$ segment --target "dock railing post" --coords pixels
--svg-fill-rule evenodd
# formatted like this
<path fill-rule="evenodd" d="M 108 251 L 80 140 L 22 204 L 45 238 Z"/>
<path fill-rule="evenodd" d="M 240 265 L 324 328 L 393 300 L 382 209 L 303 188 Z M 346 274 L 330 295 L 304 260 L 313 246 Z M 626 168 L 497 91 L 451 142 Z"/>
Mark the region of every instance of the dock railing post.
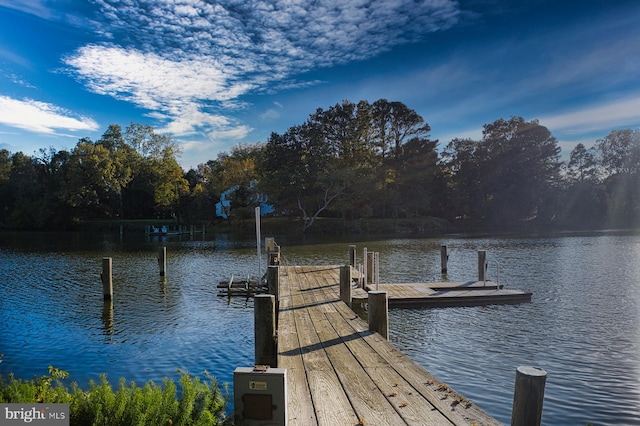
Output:
<path fill-rule="evenodd" d="M 160 270 L 160 276 L 165 276 L 166 274 L 166 266 L 167 266 L 166 262 L 166 258 L 167 250 L 166 246 L 164 246 L 159 249 L 158 260 L 158 262 Z"/>
<path fill-rule="evenodd" d="M 367 279 L 367 284 L 369 283 L 373 283 L 374 281 L 373 267 L 374 263 L 374 257 L 375 253 L 373 252 L 368 252 L 367 255 L 367 267 L 366 271 Z"/>
<path fill-rule="evenodd" d="M 445 245 L 441 245 L 441 274 L 447 274 L 448 268 L 448 259 L 447 246 Z"/>
<path fill-rule="evenodd" d="M 345 303 L 351 308 L 352 306 L 352 295 L 351 280 L 352 282 L 351 265 L 345 265 L 340 267 L 340 296 L 341 300 Z"/>
<path fill-rule="evenodd" d="M 280 267 L 277 265 L 269 265 L 267 269 L 267 284 L 269 293 L 275 297 L 275 306 L 276 324 L 279 310 L 279 285 Z"/>
<path fill-rule="evenodd" d="M 374 252 L 373 263 L 373 280 L 375 283 L 376 287 L 376 291 L 378 290 L 379 282 L 379 252 Z"/>
<path fill-rule="evenodd" d="M 389 336 L 388 331 L 388 306 L 387 291 L 368 291 L 368 322 L 370 331 L 379 332 L 387 341 Z"/>
<path fill-rule="evenodd" d="M 363 250 L 363 267 L 362 284 L 362 288 L 365 289 L 368 283 L 368 252 L 366 246 Z"/>
<path fill-rule="evenodd" d="M 349 245 L 348 252 L 349 265 L 353 267 L 355 267 L 356 261 L 356 245 Z"/>
<path fill-rule="evenodd" d="M 269 265 L 267 269 L 267 282 L 269 294 L 274 295 L 277 302 L 279 298 L 278 292 L 279 280 L 279 265 Z"/>
<path fill-rule="evenodd" d="M 272 367 L 277 367 L 277 354 L 275 336 L 276 338 L 275 301 L 275 296 L 266 294 L 262 294 L 254 296 L 254 321 L 255 343 L 255 365 L 268 365 Z"/>
<path fill-rule="evenodd" d="M 102 266 L 101 279 L 103 286 L 103 296 L 105 300 L 111 300 L 113 296 L 112 273 L 112 258 L 108 257 L 104 257 L 102 260 Z"/>
<path fill-rule="evenodd" d="M 479 250 L 478 253 L 478 281 L 486 281 L 487 262 L 486 261 L 486 251 L 484 250 Z"/>
<path fill-rule="evenodd" d="M 534 367 L 526 366 L 521 366 L 516 369 L 516 374 L 511 422 L 511 426 L 539 426 L 541 422 L 545 383 L 547 374 L 545 370 Z"/>

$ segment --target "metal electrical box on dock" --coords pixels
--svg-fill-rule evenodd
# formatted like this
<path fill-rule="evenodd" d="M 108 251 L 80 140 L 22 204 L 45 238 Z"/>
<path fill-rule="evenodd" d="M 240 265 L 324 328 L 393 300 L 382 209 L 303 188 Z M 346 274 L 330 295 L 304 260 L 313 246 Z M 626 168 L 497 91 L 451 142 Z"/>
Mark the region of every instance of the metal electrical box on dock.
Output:
<path fill-rule="evenodd" d="M 287 426 L 286 368 L 271 368 L 267 366 L 257 366 L 255 367 L 237 367 L 234 372 L 233 384 L 234 388 L 234 400 L 235 424 L 239 426 L 270 426 L 274 425 Z"/>

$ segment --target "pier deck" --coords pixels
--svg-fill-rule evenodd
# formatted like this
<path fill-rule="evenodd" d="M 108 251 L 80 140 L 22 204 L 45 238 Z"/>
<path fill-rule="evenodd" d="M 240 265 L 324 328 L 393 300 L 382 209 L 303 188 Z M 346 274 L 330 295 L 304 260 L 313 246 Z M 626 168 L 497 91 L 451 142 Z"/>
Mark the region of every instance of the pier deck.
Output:
<path fill-rule="evenodd" d="M 447 425 L 496 425 L 501 424 L 474 404 L 437 379 L 396 348 L 380 335 L 368 330 L 368 324 L 362 320 L 339 298 L 339 266 L 280 266 L 279 282 L 278 345 L 278 367 L 287 368 L 288 425 Z"/>
<path fill-rule="evenodd" d="M 493 304 L 511 304 L 531 302 L 532 293 L 516 289 L 506 289 L 490 281 L 470 281 L 465 283 L 459 282 L 409 283 L 381 284 L 377 285 L 378 290 L 387 292 L 389 307 L 428 307 L 473 306 Z M 362 291 L 354 295 L 354 302 L 366 302 L 366 292 Z M 369 284 L 366 290 L 376 290 L 375 284 Z"/>

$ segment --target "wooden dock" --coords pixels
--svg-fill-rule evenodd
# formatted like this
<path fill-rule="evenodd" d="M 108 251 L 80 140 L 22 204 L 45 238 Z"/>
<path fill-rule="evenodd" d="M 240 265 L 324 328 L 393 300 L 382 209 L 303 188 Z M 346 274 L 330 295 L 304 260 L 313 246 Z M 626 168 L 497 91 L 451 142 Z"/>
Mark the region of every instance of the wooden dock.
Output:
<path fill-rule="evenodd" d="M 305 426 L 312 425 L 340 426 L 345 425 L 496 425 L 501 424 L 474 404 L 437 379 L 396 348 L 378 333 L 369 331 L 368 323 L 359 318 L 340 298 L 340 266 L 279 266 L 278 282 L 277 347 L 277 367 L 287 369 L 288 424 Z"/>
<path fill-rule="evenodd" d="M 467 282 L 443 282 L 421 283 L 401 283 L 369 284 L 365 287 L 367 291 L 374 290 L 387 291 L 389 307 L 428 307 L 426 308 L 461 306 L 474 306 L 494 304 L 513 304 L 531 302 L 532 293 L 516 289 L 507 289 L 490 281 L 469 281 Z M 355 293 L 353 297 L 354 302 L 366 303 L 366 291 Z"/>

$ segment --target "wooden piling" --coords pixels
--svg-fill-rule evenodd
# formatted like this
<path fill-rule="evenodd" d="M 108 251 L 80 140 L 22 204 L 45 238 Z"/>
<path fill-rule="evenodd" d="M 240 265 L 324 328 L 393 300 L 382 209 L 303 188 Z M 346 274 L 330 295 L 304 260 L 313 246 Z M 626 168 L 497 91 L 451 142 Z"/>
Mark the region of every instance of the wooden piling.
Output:
<path fill-rule="evenodd" d="M 349 265 L 353 267 L 355 267 L 356 257 L 356 245 L 349 245 L 348 250 Z"/>
<path fill-rule="evenodd" d="M 112 271 L 112 258 L 108 257 L 104 257 L 102 260 L 102 267 L 101 278 L 103 286 L 103 296 L 105 300 L 111 300 L 113 296 Z"/>
<path fill-rule="evenodd" d="M 363 250 L 363 259 L 362 284 L 362 288 L 365 288 L 368 283 L 368 252 L 366 246 Z"/>
<path fill-rule="evenodd" d="M 516 369 L 516 378 L 515 383 L 511 422 L 511 426 L 539 426 L 541 422 L 545 383 L 547 374 L 545 370 L 534 367 L 526 366 L 521 366 Z"/>
<path fill-rule="evenodd" d="M 374 252 L 372 269 L 373 273 L 373 277 L 372 281 L 376 286 L 376 290 L 378 290 L 378 286 L 380 282 L 379 275 L 379 252 Z"/>
<path fill-rule="evenodd" d="M 345 303 L 351 308 L 352 304 L 352 295 L 351 280 L 352 282 L 351 265 L 345 265 L 340 267 L 340 296 L 341 300 Z"/>
<path fill-rule="evenodd" d="M 383 336 L 384 338 L 388 340 L 388 306 L 387 291 L 368 291 L 368 318 L 369 330 L 377 332 Z"/>
<path fill-rule="evenodd" d="M 367 273 L 366 271 L 367 279 L 367 284 L 375 282 L 374 281 L 374 264 L 375 252 L 368 252 L 367 255 Z"/>
<path fill-rule="evenodd" d="M 448 268 L 448 259 L 447 246 L 445 245 L 441 245 L 441 273 L 443 274 L 447 274 Z"/>
<path fill-rule="evenodd" d="M 478 281 L 485 281 L 486 279 L 487 262 L 486 259 L 486 251 L 484 250 L 479 250 L 478 253 Z"/>
<path fill-rule="evenodd" d="M 275 296 L 264 294 L 254 296 L 254 319 L 255 341 L 255 365 L 268 365 L 272 367 L 277 367 L 277 351 L 275 338 L 276 334 Z"/>
<path fill-rule="evenodd" d="M 158 261 L 160 270 L 160 276 L 165 276 L 166 274 L 166 258 L 167 250 L 166 246 L 164 246 L 159 249 Z"/>
<path fill-rule="evenodd" d="M 280 268 L 276 265 L 269 265 L 267 269 L 267 283 L 269 291 L 269 294 L 274 295 L 276 302 L 279 300 L 279 274 Z"/>

